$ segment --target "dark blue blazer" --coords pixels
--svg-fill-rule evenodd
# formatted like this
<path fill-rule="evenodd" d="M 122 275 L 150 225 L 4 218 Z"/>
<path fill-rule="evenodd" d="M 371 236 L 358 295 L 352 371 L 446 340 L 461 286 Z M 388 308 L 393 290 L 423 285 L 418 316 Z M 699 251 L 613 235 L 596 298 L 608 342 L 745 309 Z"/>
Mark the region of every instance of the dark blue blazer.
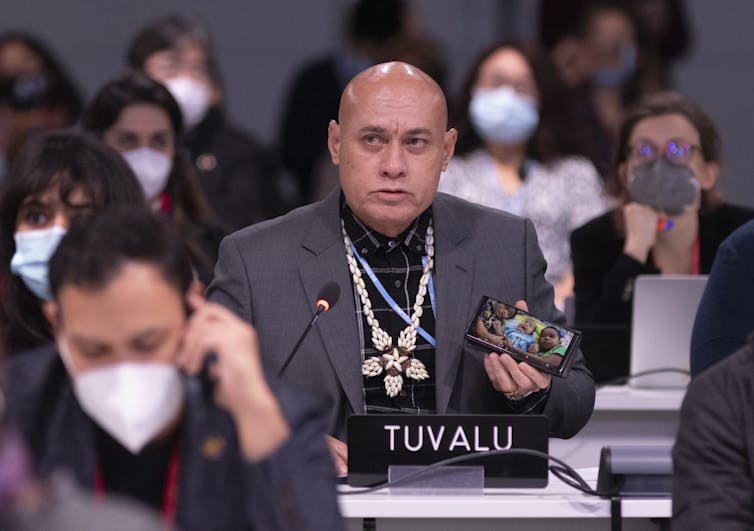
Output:
<path fill-rule="evenodd" d="M 252 463 L 243 459 L 239 450 L 234 423 L 226 411 L 218 407 L 196 378 L 186 378 L 187 393 L 180 446 L 181 450 L 176 517 L 176 525 L 183 530 L 236 530 L 343 529 L 343 524 L 338 511 L 334 482 L 334 468 L 323 436 L 324 424 L 318 412 L 299 394 L 270 377 L 270 385 L 278 400 L 291 429 L 291 438 L 264 461 Z M 83 488 L 94 489 L 96 472 L 95 425 L 80 407 L 63 364 L 54 348 L 48 347 L 16 356 L 9 365 L 7 376 L 7 420 L 21 431 L 32 452 L 38 472 L 43 477 L 58 468 L 69 468 Z M 219 452 L 207 452 L 205 444 L 209 441 L 222 441 Z"/>
<path fill-rule="evenodd" d="M 736 230 L 720 245 L 702 298 L 697 313 L 692 334 L 690 360 L 690 369 L 693 376 L 739 349 L 746 343 L 746 338 L 754 329 L 754 221 L 750 221 Z"/>

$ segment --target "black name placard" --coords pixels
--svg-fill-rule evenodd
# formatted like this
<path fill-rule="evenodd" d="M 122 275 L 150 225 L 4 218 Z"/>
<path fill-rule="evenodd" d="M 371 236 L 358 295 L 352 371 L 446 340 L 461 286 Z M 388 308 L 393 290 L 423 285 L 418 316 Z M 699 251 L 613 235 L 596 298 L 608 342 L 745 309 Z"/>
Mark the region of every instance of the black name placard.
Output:
<path fill-rule="evenodd" d="M 546 418 L 540 415 L 353 415 L 348 420 L 348 484 L 352 486 L 371 486 L 386 481 L 389 465 L 428 465 L 444 459 L 477 452 L 481 457 L 458 464 L 463 466 L 483 465 L 485 470 L 485 487 L 512 487 L 537 488 L 546 486 L 548 474 L 547 460 L 533 456 L 512 454 L 484 455 L 488 451 L 518 448 L 548 452 L 548 434 Z"/>

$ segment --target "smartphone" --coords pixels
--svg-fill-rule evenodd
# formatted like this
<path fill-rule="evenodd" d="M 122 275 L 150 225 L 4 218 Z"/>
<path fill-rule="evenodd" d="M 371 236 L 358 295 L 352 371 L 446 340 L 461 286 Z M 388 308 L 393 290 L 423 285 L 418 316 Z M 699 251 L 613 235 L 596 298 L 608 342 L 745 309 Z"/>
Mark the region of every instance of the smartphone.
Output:
<path fill-rule="evenodd" d="M 466 332 L 466 339 L 476 345 L 498 353 L 507 353 L 516 360 L 525 362 L 539 370 L 561 377 L 567 376 L 572 358 L 581 338 L 581 332 L 550 323 L 512 305 L 487 296 L 483 296 Z"/>

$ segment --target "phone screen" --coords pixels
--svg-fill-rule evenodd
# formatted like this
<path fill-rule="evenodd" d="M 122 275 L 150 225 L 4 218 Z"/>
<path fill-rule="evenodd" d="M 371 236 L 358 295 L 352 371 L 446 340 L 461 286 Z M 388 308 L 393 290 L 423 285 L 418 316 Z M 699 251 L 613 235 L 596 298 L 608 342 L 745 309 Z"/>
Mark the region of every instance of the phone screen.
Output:
<path fill-rule="evenodd" d="M 538 369 L 557 376 L 566 377 L 571 360 L 580 340 L 580 332 L 545 321 L 508 303 L 484 296 L 481 300 L 477 310 L 467 329 L 466 338 L 473 343 L 499 353 L 507 353 L 519 361 L 524 361 Z"/>

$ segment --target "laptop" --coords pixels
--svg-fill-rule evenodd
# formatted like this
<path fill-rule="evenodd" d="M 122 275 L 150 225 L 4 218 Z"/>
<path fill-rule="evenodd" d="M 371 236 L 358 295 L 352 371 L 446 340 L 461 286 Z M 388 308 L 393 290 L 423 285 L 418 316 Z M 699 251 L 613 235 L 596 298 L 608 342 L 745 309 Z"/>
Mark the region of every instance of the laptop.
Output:
<path fill-rule="evenodd" d="M 691 335 L 697 309 L 707 282 L 707 275 L 643 275 L 636 278 L 634 289 L 632 326 L 631 331 L 630 375 L 660 369 L 681 369 L 687 374 L 667 372 L 631 378 L 629 385 L 636 388 L 682 388 L 688 385 L 689 360 Z"/>

